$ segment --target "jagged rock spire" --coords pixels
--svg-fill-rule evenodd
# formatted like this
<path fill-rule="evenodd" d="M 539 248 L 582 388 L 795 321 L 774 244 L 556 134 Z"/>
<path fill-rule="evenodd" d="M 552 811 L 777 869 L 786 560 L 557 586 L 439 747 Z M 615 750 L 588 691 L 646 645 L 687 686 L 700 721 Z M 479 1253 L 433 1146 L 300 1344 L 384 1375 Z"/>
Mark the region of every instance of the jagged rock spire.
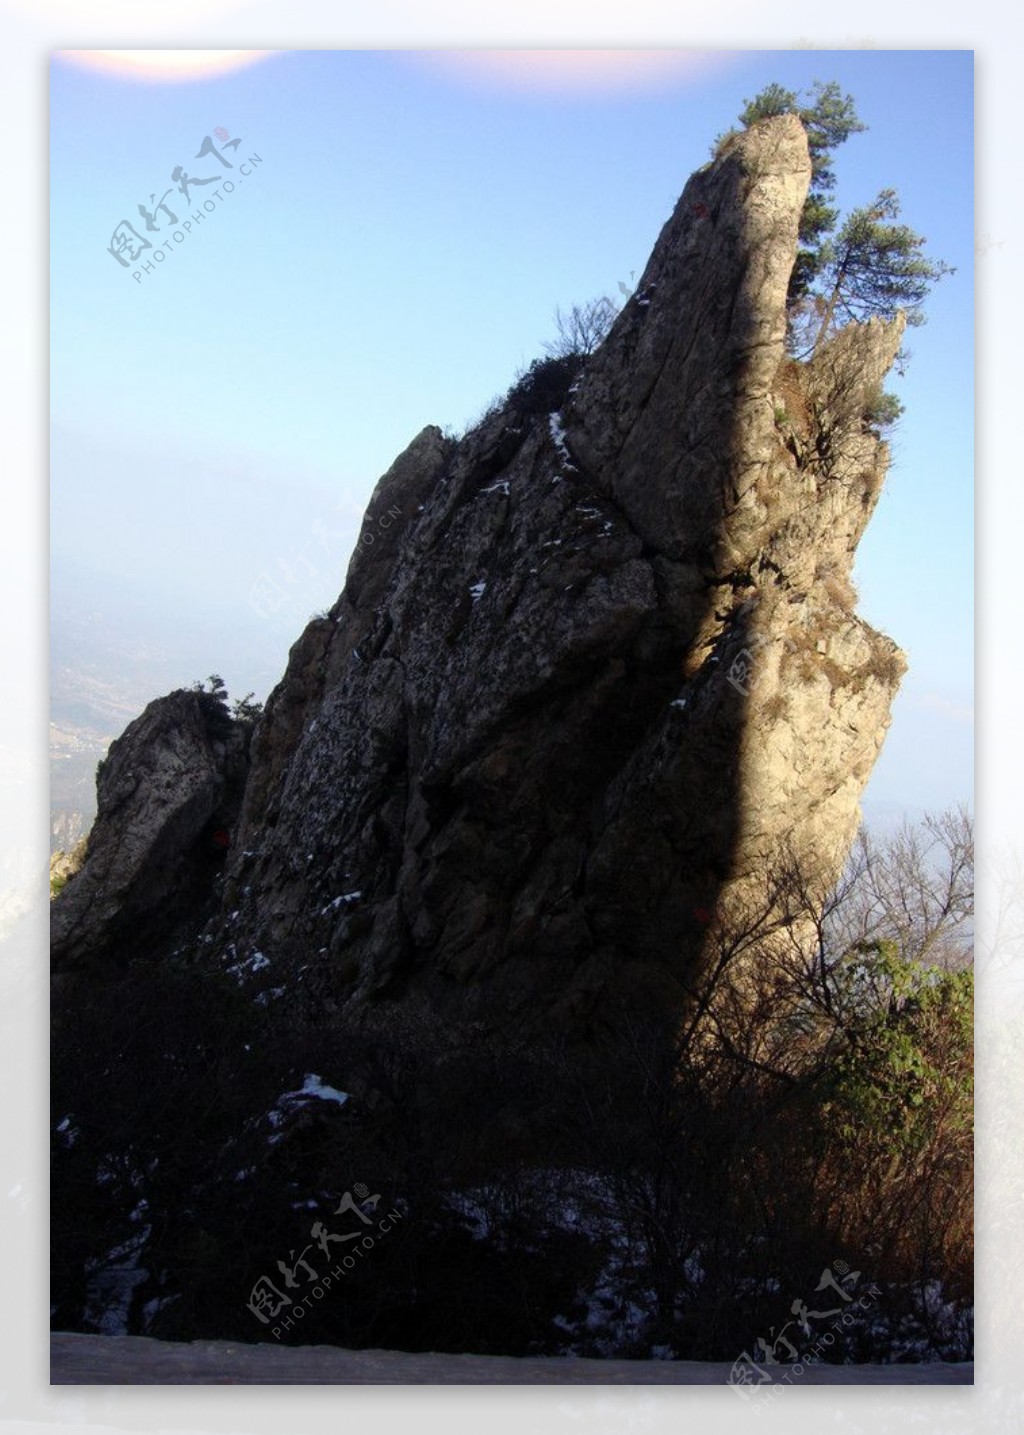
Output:
<path fill-rule="evenodd" d="M 834 874 L 856 829 L 859 797 L 878 753 L 903 665 L 898 649 L 855 616 L 849 577 L 856 545 L 878 497 L 889 454 L 869 422 L 870 398 L 897 350 L 901 325 L 872 324 L 843 331 L 807 366 L 785 357 L 786 293 L 810 171 L 804 128 L 785 115 L 746 130 L 691 179 L 658 240 L 636 291 L 556 412 L 539 412 L 517 395 L 458 443 L 426 428 L 380 481 L 339 602 L 300 636 L 254 739 L 252 764 L 219 916 L 207 930 L 212 958 L 228 961 L 256 948 L 270 960 L 273 981 L 321 1022 L 337 1009 L 411 1012 L 483 1029 L 549 1020 L 580 1031 L 639 994 L 671 1009 L 685 998 L 718 915 L 748 898 L 777 849 Z"/>

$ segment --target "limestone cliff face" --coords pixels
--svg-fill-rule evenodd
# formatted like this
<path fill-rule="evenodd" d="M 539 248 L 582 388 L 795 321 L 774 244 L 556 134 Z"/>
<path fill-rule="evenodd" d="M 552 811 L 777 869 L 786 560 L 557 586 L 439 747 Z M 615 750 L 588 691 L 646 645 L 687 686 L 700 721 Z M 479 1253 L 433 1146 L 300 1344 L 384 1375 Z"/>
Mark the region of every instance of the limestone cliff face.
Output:
<path fill-rule="evenodd" d="M 859 796 L 880 748 L 903 663 L 897 648 L 854 615 L 849 579 L 855 548 L 877 499 L 889 455 L 864 414 L 898 347 L 901 325 L 874 323 L 844 331 L 808 366 L 784 357 L 785 297 L 810 170 L 804 130 L 788 116 L 749 130 L 689 181 L 630 301 L 556 414 L 511 402 L 457 444 L 426 428 L 379 483 L 343 593 L 327 618 L 313 622 L 298 641 L 254 741 L 254 765 L 230 870 L 221 940 L 266 954 L 280 982 L 320 1012 L 393 998 L 466 1022 L 509 1023 L 543 1012 L 574 1021 L 636 986 L 672 999 L 690 978 L 715 912 L 784 838 L 817 867 L 837 868 L 856 829 Z"/>
<path fill-rule="evenodd" d="M 717 915 L 744 896 L 782 845 L 817 871 L 836 872 L 857 826 L 859 797 L 878 753 L 904 663 L 896 646 L 855 616 L 849 577 L 856 548 L 880 492 L 889 452 L 870 423 L 871 402 L 899 346 L 901 323 L 851 326 L 805 365 L 784 355 L 786 293 L 810 171 L 805 132 L 792 116 L 747 130 L 691 179 L 658 240 L 635 293 L 555 413 L 515 396 L 458 443 L 425 428 L 379 483 L 339 601 L 299 637 L 252 742 L 252 764 L 224 885 L 222 909 L 206 929 L 207 951 L 235 963 L 258 951 L 269 961 L 267 981 L 320 1022 L 334 1011 L 417 1011 L 480 1031 L 548 1018 L 577 1031 L 640 991 L 672 1009 L 699 968 Z M 92 858 L 73 885 L 82 924 Z M 106 891 L 107 911 L 124 899 Z"/>

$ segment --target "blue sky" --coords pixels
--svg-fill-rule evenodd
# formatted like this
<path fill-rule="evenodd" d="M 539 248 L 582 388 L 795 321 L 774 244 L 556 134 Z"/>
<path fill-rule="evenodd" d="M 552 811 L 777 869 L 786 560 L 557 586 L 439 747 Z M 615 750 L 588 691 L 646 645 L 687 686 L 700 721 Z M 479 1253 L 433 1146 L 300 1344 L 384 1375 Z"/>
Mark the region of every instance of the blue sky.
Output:
<path fill-rule="evenodd" d="M 884 185 L 899 190 L 905 218 L 957 272 L 934 291 L 907 375 L 893 384 L 908 409 L 894 439 L 894 467 L 857 562 L 862 614 L 905 647 L 912 663 L 869 794 L 875 803 L 934 808 L 972 796 L 973 61 L 970 52 L 796 51 L 715 54 L 628 86 L 529 85 L 422 52 L 285 52 L 228 75 L 183 83 L 140 83 L 56 59 L 51 70 L 52 554 L 54 581 L 129 630 L 175 631 L 176 682 L 221 671 L 233 692 L 268 691 L 305 619 L 337 596 L 363 507 L 378 476 L 425 423 L 462 428 L 539 350 L 557 306 L 609 292 L 640 269 L 684 182 L 747 99 L 773 79 L 794 89 L 834 78 L 854 95 L 868 129 L 837 152 L 838 198 L 845 208 L 868 201 Z M 170 177 L 179 163 L 191 174 L 233 177 L 236 186 L 140 284 L 106 252 L 115 226 L 165 190 L 181 221 L 217 187 L 196 188 L 188 212 Z M 197 150 L 219 126 L 240 140 L 229 171 Z"/>

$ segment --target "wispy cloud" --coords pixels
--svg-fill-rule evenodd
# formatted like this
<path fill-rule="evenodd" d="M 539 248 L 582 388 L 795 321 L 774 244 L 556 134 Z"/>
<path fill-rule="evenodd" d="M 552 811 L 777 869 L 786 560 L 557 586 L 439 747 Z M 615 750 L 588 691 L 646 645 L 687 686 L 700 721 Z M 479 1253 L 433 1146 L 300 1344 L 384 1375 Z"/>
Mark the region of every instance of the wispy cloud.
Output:
<path fill-rule="evenodd" d="M 729 55 L 711 51 L 676 49 L 475 49 L 418 52 L 413 58 L 471 84 L 551 94 L 605 94 L 664 88 L 703 75 L 729 61 Z"/>
<path fill-rule="evenodd" d="M 56 58 L 98 70 L 117 77 L 141 81 L 172 82 L 199 80 L 227 73 L 260 61 L 278 52 L 265 50 L 220 49 L 216 50 L 176 50 L 172 49 L 122 50 L 95 49 L 91 50 L 62 50 L 56 52 Z"/>
<path fill-rule="evenodd" d="M 974 726 L 974 706 L 951 701 L 935 693 L 928 692 L 922 695 L 917 701 L 920 706 L 936 712 L 954 722 L 968 726 Z"/>

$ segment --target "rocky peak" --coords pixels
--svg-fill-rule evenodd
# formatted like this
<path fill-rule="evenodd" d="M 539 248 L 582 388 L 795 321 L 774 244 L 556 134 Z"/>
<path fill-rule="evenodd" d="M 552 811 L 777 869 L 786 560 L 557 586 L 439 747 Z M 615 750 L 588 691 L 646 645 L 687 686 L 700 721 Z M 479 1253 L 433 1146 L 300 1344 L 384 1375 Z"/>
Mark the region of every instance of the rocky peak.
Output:
<path fill-rule="evenodd" d="M 901 324 L 850 326 L 804 365 L 785 356 L 785 298 L 811 166 L 801 123 L 786 115 L 739 134 L 690 180 L 657 242 L 635 293 L 554 412 L 510 398 L 458 443 L 425 428 L 377 485 L 339 601 L 299 637 L 253 741 L 253 759 L 209 950 L 226 961 L 263 953 L 274 984 L 318 1022 L 343 1009 L 386 1021 L 395 1011 L 487 1031 L 541 1021 L 581 1033 L 636 995 L 674 1012 L 685 999 L 720 914 L 747 897 L 782 846 L 818 870 L 836 872 L 856 828 L 859 797 L 879 750 L 904 662 L 895 645 L 857 618 L 849 579 L 855 548 L 880 492 L 889 452 L 870 421 L 870 400 L 898 348 Z M 110 927 L 168 844 L 180 853 L 210 818 L 226 782 L 189 714 L 167 711 L 133 739 L 157 743 L 164 817 L 144 805 L 105 814 L 111 852 L 93 880 Z M 72 920 L 85 930 L 93 841 Z M 131 859 L 112 890 L 116 823 Z M 199 787 L 169 778 L 194 762 Z"/>
<path fill-rule="evenodd" d="M 230 830 L 235 826 L 248 766 L 249 724 L 235 721 L 213 693 L 180 689 L 150 703 L 111 746 L 97 773 L 98 814 L 88 838 L 86 861 L 52 906 L 51 951 L 55 971 L 63 971 L 90 959 L 138 957 L 180 935 L 194 935 L 197 922 L 208 912 L 213 878 L 226 859 Z"/>

